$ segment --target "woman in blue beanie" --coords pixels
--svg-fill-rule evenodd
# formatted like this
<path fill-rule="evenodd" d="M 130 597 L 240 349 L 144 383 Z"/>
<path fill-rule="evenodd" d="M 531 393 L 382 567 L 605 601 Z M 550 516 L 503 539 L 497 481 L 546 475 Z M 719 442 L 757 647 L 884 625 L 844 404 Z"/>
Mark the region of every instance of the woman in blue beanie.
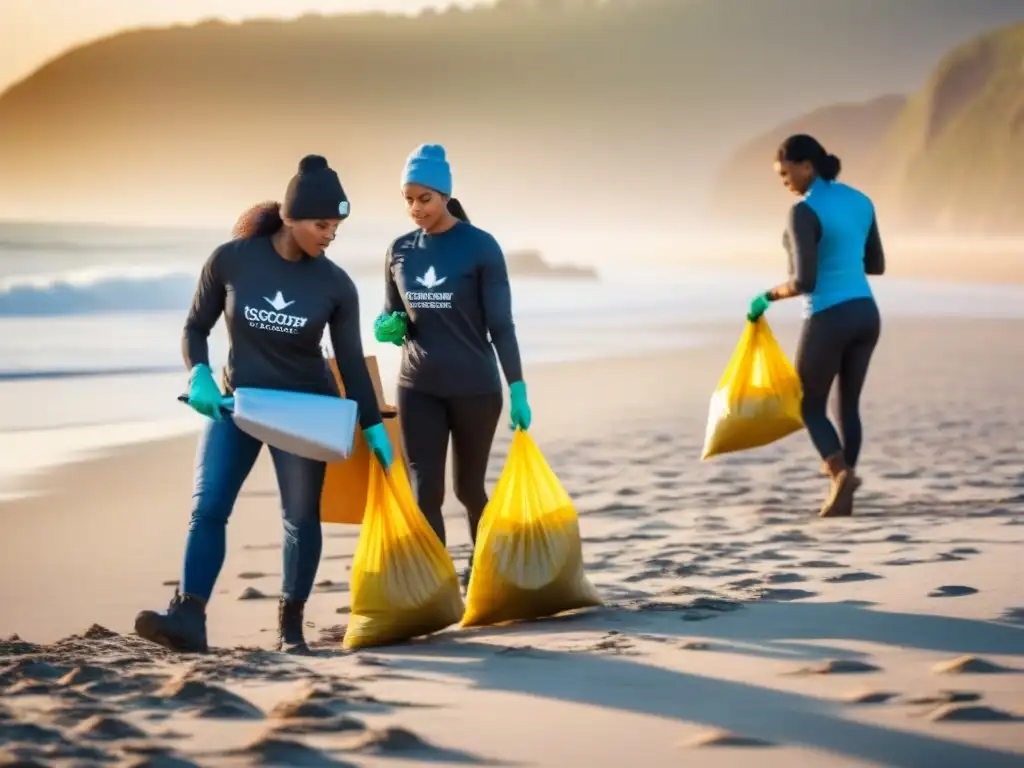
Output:
<path fill-rule="evenodd" d="M 883 275 L 885 260 L 873 203 L 865 194 L 836 180 L 841 168 L 840 160 L 809 135 L 793 135 L 778 148 L 775 167 L 786 188 L 803 199 L 792 207 L 783 243 L 790 255 L 791 279 L 752 299 L 747 317 L 754 322 L 776 301 L 802 295 L 805 317 L 795 363 L 803 388 L 802 417 L 831 481 L 831 490 L 819 516 L 839 517 L 852 515 L 854 494 L 861 483 L 854 470 L 862 447 L 860 400 L 871 358 L 880 336 L 881 318 L 866 275 Z M 841 437 L 826 415 L 827 400 L 833 381 L 837 381 L 839 398 L 838 417 Z"/>
<path fill-rule="evenodd" d="M 368 444 L 386 468 L 391 462 L 391 450 L 362 350 L 357 289 L 346 271 L 323 256 L 350 208 L 339 179 L 323 157 L 311 155 L 304 158 L 289 185 L 282 205 L 274 203 L 254 207 L 240 218 L 231 241 L 217 248 L 204 265 L 182 336 L 183 357 L 191 375 L 187 403 L 209 419 L 198 446 L 192 510 L 180 588 L 166 611 L 142 611 L 135 620 L 138 635 L 176 651 L 203 652 L 207 651 L 206 608 L 225 558 L 227 522 L 239 493 L 264 444 L 240 430 L 221 408 L 222 394 L 209 366 L 208 334 L 223 314 L 231 346 L 223 380 L 228 393 L 241 386 L 337 395 L 337 387 L 320 349 L 324 330 L 329 329 L 337 363 L 349 397 L 359 405 L 359 420 Z M 270 448 L 280 490 L 284 528 L 282 595 L 279 605 L 279 650 L 304 651 L 303 616 L 321 556 L 320 500 L 326 464 Z"/>
<path fill-rule="evenodd" d="M 397 399 L 405 448 L 419 506 L 443 543 L 446 539 L 442 510 L 445 488 L 445 469 L 449 437 L 452 441 L 454 493 L 467 510 L 471 536 L 475 543 L 478 522 L 487 502 L 484 477 L 503 403 L 498 361 L 509 386 L 511 428 L 529 429 L 531 417 L 513 319 L 508 274 L 503 252 L 493 236 L 470 224 L 463 208 L 452 196 L 452 174 L 443 146 L 421 145 L 408 157 L 401 181 L 408 212 L 418 229 L 397 238 L 387 250 L 385 306 L 375 325 L 376 339 L 403 346 Z"/>

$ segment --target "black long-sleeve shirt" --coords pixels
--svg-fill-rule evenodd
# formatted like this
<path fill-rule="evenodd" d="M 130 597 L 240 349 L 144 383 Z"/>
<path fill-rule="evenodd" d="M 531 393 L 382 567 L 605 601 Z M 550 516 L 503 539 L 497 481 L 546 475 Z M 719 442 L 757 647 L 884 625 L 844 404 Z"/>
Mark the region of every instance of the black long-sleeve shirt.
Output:
<path fill-rule="evenodd" d="M 208 336 L 222 313 L 225 317 L 230 346 L 223 384 L 228 393 L 241 386 L 323 394 L 337 394 L 337 389 L 322 353 L 321 342 L 327 327 L 347 396 L 358 404 L 361 427 L 366 428 L 382 421 L 372 381 L 366 367 L 360 333 L 358 292 L 352 280 L 342 268 L 324 256 L 291 262 L 279 257 L 269 237 L 232 241 L 217 248 L 203 267 L 185 325 L 182 342 L 184 362 L 189 369 L 199 363 L 209 364 Z"/>
<path fill-rule="evenodd" d="M 514 325 L 509 277 L 503 252 L 492 235 L 466 222 L 458 222 L 451 230 L 433 235 L 417 230 L 396 239 L 386 254 L 384 312 L 405 311 L 409 316 L 409 331 L 404 345 L 398 385 L 442 397 L 484 394 L 502 391 L 497 360 L 509 384 L 523 379 L 519 348 Z"/>

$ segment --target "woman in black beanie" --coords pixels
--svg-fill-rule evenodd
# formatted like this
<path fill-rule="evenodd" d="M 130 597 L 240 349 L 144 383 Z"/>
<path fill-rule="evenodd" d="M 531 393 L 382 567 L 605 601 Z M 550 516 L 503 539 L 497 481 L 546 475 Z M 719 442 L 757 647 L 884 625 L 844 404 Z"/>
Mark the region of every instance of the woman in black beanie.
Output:
<path fill-rule="evenodd" d="M 225 528 L 238 494 L 262 447 L 262 442 L 240 431 L 220 405 L 223 397 L 209 366 L 208 335 L 223 313 L 231 345 L 222 381 L 226 395 L 242 386 L 322 394 L 338 394 L 321 351 L 323 332 L 328 327 L 347 396 L 358 404 L 360 424 L 370 448 L 387 469 L 392 454 L 362 350 L 357 289 L 346 271 L 323 256 L 350 208 L 338 177 L 322 156 L 305 156 L 288 186 L 283 204 L 263 204 L 247 211 L 236 224 L 233 240 L 217 248 L 203 267 L 183 334 L 183 356 L 190 375 L 188 402 L 197 411 L 210 419 L 199 442 L 191 518 L 180 587 L 166 612 L 142 611 L 135 620 L 138 635 L 174 650 L 204 652 L 208 649 L 205 612 L 225 556 Z M 322 540 L 319 511 L 325 464 L 270 447 L 282 501 L 285 537 L 282 594 L 279 610 L 279 650 L 304 650 L 303 611 L 314 581 L 321 554 Z"/>

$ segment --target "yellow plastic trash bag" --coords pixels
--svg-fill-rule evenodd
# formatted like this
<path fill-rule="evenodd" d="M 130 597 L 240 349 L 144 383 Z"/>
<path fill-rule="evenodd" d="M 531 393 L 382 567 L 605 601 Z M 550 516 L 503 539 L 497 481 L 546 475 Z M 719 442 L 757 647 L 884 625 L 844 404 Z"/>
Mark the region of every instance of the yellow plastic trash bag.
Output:
<path fill-rule="evenodd" d="M 402 461 L 395 461 L 386 475 L 380 464 L 375 459 L 372 464 L 365 512 L 351 570 L 351 613 L 343 644 L 345 650 L 390 644 L 433 633 L 460 621 L 465 607 L 453 561 L 416 504 Z"/>
<path fill-rule="evenodd" d="M 480 521 L 462 626 L 466 627 L 545 617 L 569 610 L 601 605 L 602 600 L 585 575 L 577 513 L 571 499 L 527 432 L 517 430 L 513 437 L 506 464 Z"/>
<path fill-rule="evenodd" d="M 763 317 L 754 323 L 748 323 L 710 402 L 702 460 L 718 455 L 768 445 L 804 427 L 801 412 L 802 388 L 797 374 Z"/>

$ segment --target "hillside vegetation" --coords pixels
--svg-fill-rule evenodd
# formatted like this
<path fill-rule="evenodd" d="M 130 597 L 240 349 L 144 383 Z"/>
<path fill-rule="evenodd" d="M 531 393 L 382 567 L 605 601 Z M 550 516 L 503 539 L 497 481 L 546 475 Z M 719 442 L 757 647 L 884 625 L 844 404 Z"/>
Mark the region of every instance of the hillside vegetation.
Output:
<path fill-rule="evenodd" d="M 490 7 L 408 17 L 373 14 L 194 25 L 126 32 L 76 48 L 44 66 L 0 96 L 0 216 L 174 219 L 226 219 L 254 200 L 277 196 L 305 152 L 325 153 L 341 174 L 357 215 L 397 209 L 397 179 L 407 152 L 419 142 L 443 141 L 454 157 L 457 189 L 474 215 L 520 216 L 557 222 L 625 216 L 673 222 L 703 201 L 716 167 L 751 129 L 838 99 L 850 101 L 909 86 L 950 45 L 991 26 L 1024 17 L 1024 9 L 1002 0 L 860 0 L 856 3 L 800 0 L 506 0 Z"/>

